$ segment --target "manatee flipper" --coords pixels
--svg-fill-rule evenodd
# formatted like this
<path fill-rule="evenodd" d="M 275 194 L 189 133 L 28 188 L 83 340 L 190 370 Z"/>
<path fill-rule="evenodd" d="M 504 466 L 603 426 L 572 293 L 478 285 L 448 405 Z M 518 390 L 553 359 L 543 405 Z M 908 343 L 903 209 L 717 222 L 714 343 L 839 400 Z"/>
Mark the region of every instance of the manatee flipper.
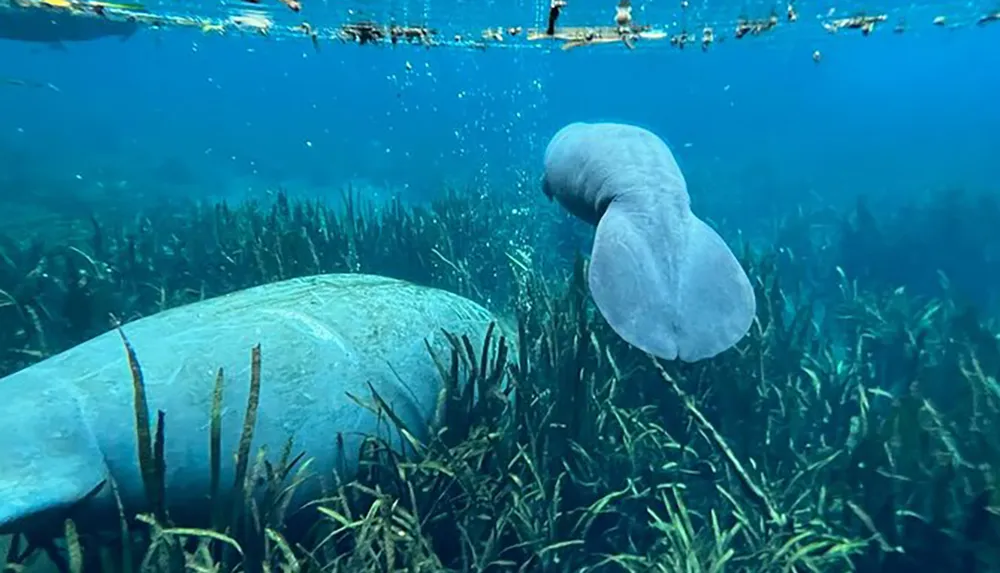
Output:
<path fill-rule="evenodd" d="M 68 50 L 65 44 L 60 41 L 56 40 L 47 43 L 51 51 L 56 51 L 67 52 Z"/>
<path fill-rule="evenodd" d="M 0 419 L 18 422 L 4 427 L 14 427 L 16 431 L 4 434 L 4 456 L 0 468 L 0 532 L 5 532 L 15 524 L 18 530 L 29 529 L 43 520 L 57 519 L 56 524 L 61 523 L 62 513 L 88 497 L 101 487 L 107 478 L 107 468 L 96 440 L 85 423 L 75 400 L 66 400 L 59 396 L 47 396 L 46 390 L 36 387 L 29 392 L 18 391 L 16 381 L 0 387 L 6 399 L 0 402 Z"/>
<path fill-rule="evenodd" d="M 678 220 L 676 212 L 661 204 L 623 200 L 613 201 L 598 223 L 588 277 L 592 298 L 614 331 L 626 341 L 642 350 L 668 360 L 677 358 L 690 362 L 712 357 L 730 348 L 747 333 L 756 311 L 753 289 L 741 266 L 721 237 L 709 226 L 690 213 Z"/>

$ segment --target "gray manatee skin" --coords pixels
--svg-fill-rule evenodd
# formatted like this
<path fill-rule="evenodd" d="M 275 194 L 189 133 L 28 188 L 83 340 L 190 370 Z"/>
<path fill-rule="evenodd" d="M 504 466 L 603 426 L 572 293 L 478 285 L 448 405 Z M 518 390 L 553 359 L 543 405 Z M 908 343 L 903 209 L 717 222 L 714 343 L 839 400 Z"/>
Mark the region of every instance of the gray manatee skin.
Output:
<path fill-rule="evenodd" d="M 757 311 L 753 287 L 736 258 L 720 236 L 692 212 L 685 179 L 667 143 L 650 131 L 627 124 L 576 122 L 563 127 L 553 136 L 545 150 L 543 192 L 579 219 L 597 226 L 588 277 L 589 289 L 600 312 L 620 337 L 640 349 L 665 359 L 691 362 L 713 357 L 735 345 L 748 331 Z"/>
<path fill-rule="evenodd" d="M 251 455 L 265 445 L 273 463 L 290 437 L 294 437 L 294 452 L 305 451 L 313 478 L 300 486 L 292 508 L 321 496 L 335 474 L 347 480 L 357 473 L 359 447 L 366 436 L 380 436 L 400 447 L 398 431 L 349 398 L 348 393 L 371 404 L 369 382 L 419 439 L 426 439 L 434 423 L 443 382 L 424 341 L 428 341 L 445 363 L 450 361 L 450 347 L 441 330 L 468 335 L 476 348 L 481 348 L 489 325 L 498 319 L 479 305 L 451 293 L 378 276 L 347 274 L 304 277 L 261 286 L 158 313 L 123 326 L 143 371 L 152 425 L 158 409 L 165 412 L 166 495 L 172 517 L 188 525 L 209 517 L 209 429 L 216 370 L 223 367 L 225 380 L 222 422 L 222 466 L 220 491 L 229 492 L 235 478 L 235 458 L 248 398 L 252 347 L 260 343 L 262 359 L 260 401 Z M 117 507 L 109 486 L 78 504 L 110 476 L 116 483 L 128 516 L 148 510 L 138 462 L 131 375 L 120 333 L 111 331 L 0 380 L 0 533 L 24 531 L 71 515 L 82 531 L 118 527 Z M 337 447 L 337 435 L 343 435 L 343 449 Z"/>

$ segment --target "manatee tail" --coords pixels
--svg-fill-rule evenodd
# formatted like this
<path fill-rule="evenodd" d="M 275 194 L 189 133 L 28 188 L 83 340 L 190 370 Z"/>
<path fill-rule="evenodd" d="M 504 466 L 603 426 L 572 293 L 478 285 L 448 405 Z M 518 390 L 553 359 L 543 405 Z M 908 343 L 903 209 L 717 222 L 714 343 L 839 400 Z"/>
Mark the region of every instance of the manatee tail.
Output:
<path fill-rule="evenodd" d="M 688 211 L 682 216 L 667 208 L 616 201 L 611 205 L 598 223 L 589 270 L 589 282 L 591 293 L 599 310 L 618 335 L 636 347 L 664 359 L 691 362 L 712 357 L 732 347 L 748 332 L 756 311 L 755 295 L 749 280 L 736 258 L 720 236 L 710 227 Z"/>

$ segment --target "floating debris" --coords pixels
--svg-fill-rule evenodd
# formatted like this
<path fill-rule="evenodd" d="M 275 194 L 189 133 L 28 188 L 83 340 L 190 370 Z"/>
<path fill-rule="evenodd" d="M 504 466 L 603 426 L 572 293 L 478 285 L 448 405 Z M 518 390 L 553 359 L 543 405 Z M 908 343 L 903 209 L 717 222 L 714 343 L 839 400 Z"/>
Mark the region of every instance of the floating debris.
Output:
<path fill-rule="evenodd" d="M 555 24 L 561 10 L 566 4 L 565 0 L 552 0 L 547 28 L 543 31 L 532 29 L 527 31 L 527 40 L 532 41 L 551 39 L 563 41 L 562 50 L 568 50 L 578 47 L 599 44 L 623 43 L 629 50 L 634 49 L 636 41 L 640 39 L 651 40 L 662 40 L 669 36 L 663 31 L 653 31 L 650 25 L 638 25 L 633 22 L 631 0 L 620 0 L 615 9 L 614 26 L 603 26 L 556 28 Z"/>
<path fill-rule="evenodd" d="M 401 41 L 429 46 L 433 44 L 433 39 L 437 34 L 436 30 L 421 26 L 404 26 L 394 25 L 386 27 L 369 21 L 342 25 L 337 35 L 343 41 L 352 42 L 362 45 L 374 43 L 380 43 L 387 39 L 394 45 Z"/>
<path fill-rule="evenodd" d="M 683 50 L 686 45 L 696 41 L 693 35 L 688 33 L 686 30 L 673 35 L 669 39 L 670 46 Z"/>
<path fill-rule="evenodd" d="M 429 46 L 433 44 L 433 39 L 438 33 L 436 30 L 422 26 L 402 26 L 394 25 L 389 28 L 389 36 L 392 44 L 396 44 L 401 40 L 409 43 L 420 44 L 425 46 Z"/>
<path fill-rule="evenodd" d="M 269 35 L 274 22 L 266 15 L 262 13 L 250 13 L 246 13 L 230 16 L 227 21 L 231 24 L 239 29 L 248 29 L 254 32 L 265 36 Z"/>
<path fill-rule="evenodd" d="M 381 42 L 387 35 L 385 30 L 374 23 L 370 22 L 360 22 L 341 26 L 338 36 L 345 41 L 354 42 L 360 45 Z"/>
<path fill-rule="evenodd" d="M 872 16 L 858 16 L 834 20 L 830 22 L 823 23 L 823 27 L 831 33 L 835 33 L 841 29 L 859 29 L 865 37 L 872 32 L 877 24 L 887 20 L 887 16 L 883 14 Z"/>
<path fill-rule="evenodd" d="M 564 42 L 562 49 L 567 50 L 583 46 L 603 44 L 624 43 L 629 49 L 633 48 L 635 40 L 665 40 L 668 36 L 665 32 L 652 30 L 649 26 L 634 26 L 625 30 L 610 26 L 601 27 L 583 27 L 563 28 L 551 35 L 539 30 L 528 30 L 527 35 L 528 41 L 547 40 L 559 40 Z"/>
<path fill-rule="evenodd" d="M 437 42 L 438 31 L 425 26 L 399 25 L 384 25 L 371 21 L 352 22 L 320 28 L 309 23 L 292 22 L 280 24 L 261 8 L 220 18 L 152 14 L 142 4 L 99 0 L 0 0 L 0 17 L 8 10 L 20 7 L 84 16 L 96 15 L 115 21 L 143 24 L 155 29 L 171 27 L 193 27 L 207 34 L 225 34 L 229 31 L 251 32 L 257 35 L 298 38 L 307 37 L 318 51 L 322 41 L 333 40 L 357 44 L 403 43 L 427 47 L 443 45 L 476 49 L 484 49 L 493 44 L 521 46 L 545 39 L 561 41 L 563 50 L 592 45 L 621 43 L 631 50 L 639 40 L 655 41 L 664 39 L 672 47 L 683 49 L 687 44 L 698 43 L 704 53 L 714 44 L 728 39 L 729 33 L 719 34 L 719 25 L 703 26 L 698 33 L 685 24 L 689 0 L 679 0 L 681 30 L 676 32 L 668 27 L 636 23 L 632 0 L 615 0 L 613 19 L 606 24 L 566 27 L 558 27 L 558 20 L 568 4 L 568 0 L 550 0 L 545 29 L 530 29 L 520 26 L 491 26 L 481 31 L 478 38 L 463 31 L 450 31 L 443 42 Z M 801 17 L 795 0 L 785 0 L 784 8 L 776 6 L 767 18 L 754 19 L 742 17 L 736 21 L 733 36 L 737 39 L 765 34 L 777 27 L 782 18 L 787 22 L 797 22 Z M 887 20 L 887 15 L 858 15 L 846 18 L 832 19 L 834 10 L 830 9 L 821 25 L 832 34 L 843 28 L 860 30 L 863 35 L 869 35 L 878 24 Z M 1000 20 L 1000 11 L 993 11 L 980 16 L 975 22 L 980 26 Z M 932 25 L 949 28 L 959 25 L 941 14 L 932 20 Z M 294 13 L 302 10 L 302 0 L 276 0 Z M 899 35 L 907 28 L 901 18 L 892 30 Z M 268 4 L 267 0 L 241 0 L 252 5 Z"/>
<path fill-rule="evenodd" d="M 513 38 L 520 36 L 524 29 L 520 27 L 508 27 L 505 29 L 501 27 L 497 27 L 493 28 L 488 28 L 482 31 L 480 37 L 484 40 L 503 43 L 505 36 Z M 456 35 L 455 42 L 462 42 L 460 35 Z"/>
<path fill-rule="evenodd" d="M 504 36 L 502 28 L 488 28 L 481 33 L 481 38 L 485 40 L 489 40 L 497 42 L 501 42 L 504 40 Z"/>
<path fill-rule="evenodd" d="M 984 25 L 988 23 L 1000 21 L 1000 10 L 987 14 L 983 16 L 977 20 L 977 25 Z"/>
<path fill-rule="evenodd" d="M 704 27 L 702 35 L 702 50 L 707 51 L 709 47 L 714 41 L 714 30 L 710 27 Z"/>
<path fill-rule="evenodd" d="M 210 33 L 225 34 L 225 28 L 224 24 L 208 22 L 204 22 L 201 27 L 201 31 L 206 34 Z"/>
<path fill-rule="evenodd" d="M 301 3 L 297 0 L 279 0 L 279 2 L 287 7 L 291 10 L 298 13 L 301 9 Z M 261 0 L 241 0 L 245 3 L 257 5 L 261 4 Z"/>
<path fill-rule="evenodd" d="M 297 28 L 310 38 L 315 49 L 318 51 L 320 47 L 319 42 L 319 38 L 318 34 L 314 28 L 307 22 L 303 22 Z"/>
<path fill-rule="evenodd" d="M 741 18 L 738 20 L 735 34 L 736 39 L 740 39 L 749 34 L 755 36 L 762 34 L 774 28 L 778 23 L 778 16 L 773 12 L 767 19 L 751 20 Z"/>

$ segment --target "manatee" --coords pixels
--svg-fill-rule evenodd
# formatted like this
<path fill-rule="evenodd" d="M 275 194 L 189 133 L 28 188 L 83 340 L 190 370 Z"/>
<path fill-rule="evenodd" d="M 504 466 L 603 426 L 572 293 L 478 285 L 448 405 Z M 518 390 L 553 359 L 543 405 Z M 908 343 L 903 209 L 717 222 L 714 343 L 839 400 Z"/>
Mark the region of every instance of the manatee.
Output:
<path fill-rule="evenodd" d="M 722 238 L 692 212 L 685 179 L 667 144 L 651 131 L 627 124 L 576 122 L 565 126 L 552 137 L 545 152 L 543 191 L 574 216 L 596 226 L 588 277 L 589 289 L 599 311 L 619 336 L 637 348 L 664 359 L 691 362 L 713 357 L 735 345 L 748 332 L 756 311 L 755 295 L 748 277 Z"/>
<path fill-rule="evenodd" d="M 210 479 L 210 426 L 213 390 L 218 369 L 224 368 L 221 485 L 227 493 L 235 480 L 235 458 L 249 394 L 252 346 L 261 344 L 261 390 L 252 454 L 264 445 L 273 463 L 292 436 L 295 452 L 305 452 L 312 478 L 299 486 L 291 511 L 320 496 L 336 477 L 349 479 L 357 474 L 359 449 L 366 436 L 380 437 L 402 450 L 398 428 L 356 402 L 372 403 L 372 386 L 417 438 L 426 441 L 435 422 L 443 383 L 427 343 L 441 359 L 450 360 L 450 345 L 442 330 L 466 336 L 481 349 L 489 326 L 498 319 L 476 303 L 444 291 L 373 275 L 345 274 L 298 278 L 261 286 L 161 312 L 122 326 L 143 371 L 151 418 L 161 409 L 165 414 L 165 487 L 169 511 L 177 523 L 203 523 L 209 517 Z M 113 478 L 127 515 L 148 511 L 138 460 L 131 373 L 121 335 L 115 329 L 0 380 L 0 533 L 37 530 L 72 516 L 81 531 L 100 531 L 119 523 L 113 489 L 102 484 Z"/>

